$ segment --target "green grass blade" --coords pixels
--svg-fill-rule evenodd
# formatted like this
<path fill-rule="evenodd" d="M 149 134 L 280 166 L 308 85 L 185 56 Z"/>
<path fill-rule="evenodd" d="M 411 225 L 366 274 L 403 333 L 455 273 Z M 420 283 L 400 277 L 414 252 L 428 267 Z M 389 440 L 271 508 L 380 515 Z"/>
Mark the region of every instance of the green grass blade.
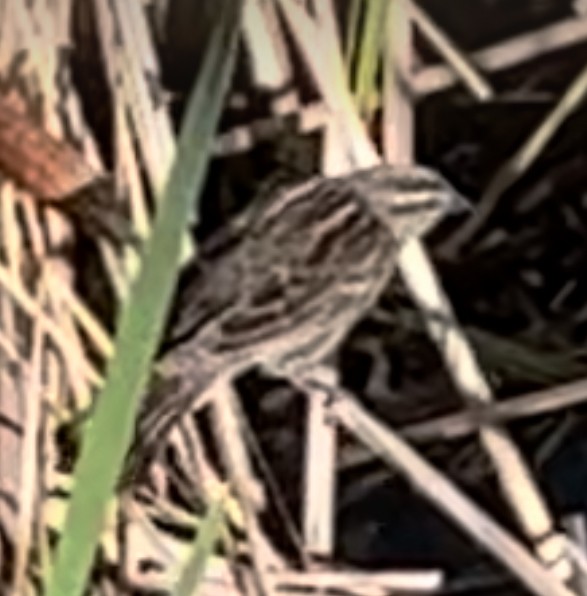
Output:
<path fill-rule="evenodd" d="M 385 32 L 385 24 L 389 0 L 366 0 L 364 20 L 359 41 L 359 50 L 356 61 L 357 67 L 355 81 L 355 90 L 358 109 L 362 116 L 369 117 L 376 103 L 378 91 L 377 80 L 377 70 L 383 47 L 383 36 Z"/>
<path fill-rule="evenodd" d="M 360 27 L 361 17 L 361 11 L 364 0 L 351 0 L 348 11 L 345 37 L 344 52 L 349 82 L 352 78 L 354 58 L 358 50 L 357 45 L 358 35 Z"/>
<path fill-rule="evenodd" d="M 146 245 L 143 266 L 132 289 L 129 301 L 122 313 L 118 329 L 116 354 L 109 366 L 108 376 L 92 421 L 87 430 L 76 472 L 74 489 L 54 567 L 48 579 L 46 596 L 80 596 L 84 588 L 104 521 L 108 503 L 115 488 L 118 474 L 133 433 L 135 413 L 148 380 L 150 364 L 155 352 L 165 316 L 172 294 L 185 224 L 193 208 L 193 197 L 199 195 L 204 180 L 212 142 L 233 68 L 241 2 L 224 2 L 212 31 L 206 56 L 185 115 L 179 140 L 177 157 L 172 167 L 151 235 Z"/>
<path fill-rule="evenodd" d="M 196 541 L 190 557 L 182 572 L 175 589 L 172 596 L 194 596 L 203 577 L 207 564 L 214 552 L 214 548 L 222 533 L 224 526 L 224 501 L 220 499 L 210 505 L 206 515 L 199 527 Z"/>

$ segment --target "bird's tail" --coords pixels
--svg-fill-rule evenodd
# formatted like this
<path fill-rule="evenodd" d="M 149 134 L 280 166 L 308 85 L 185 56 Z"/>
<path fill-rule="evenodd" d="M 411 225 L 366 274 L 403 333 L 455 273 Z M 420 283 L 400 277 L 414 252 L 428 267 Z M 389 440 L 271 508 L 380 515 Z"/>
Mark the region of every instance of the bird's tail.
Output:
<path fill-rule="evenodd" d="M 155 460 L 167 443 L 171 430 L 183 416 L 189 413 L 200 395 L 202 395 L 212 380 L 206 376 L 196 379 L 187 375 L 176 375 L 169 378 L 159 377 L 153 382 L 149 391 L 144 399 L 138 416 L 134 440 L 127 455 L 120 480 L 119 485 L 126 486 L 137 483 L 145 476 L 151 463 Z"/>

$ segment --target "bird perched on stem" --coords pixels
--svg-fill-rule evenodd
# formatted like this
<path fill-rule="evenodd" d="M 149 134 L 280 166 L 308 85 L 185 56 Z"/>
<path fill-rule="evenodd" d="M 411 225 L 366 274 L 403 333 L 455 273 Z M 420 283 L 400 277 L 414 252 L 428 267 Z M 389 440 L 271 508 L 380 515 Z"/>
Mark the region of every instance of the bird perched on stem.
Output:
<path fill-rule="evenodd" d="M 221 232 L 203 245 L 197 262 L 189 269 L 188 280 L 176 300 L 163 353 L 159 381 L 145 398 L 139 417 L 132 457 L 144 463 L 152 458 L 175 422 L 221 377 L 230 381 L 255 365 L 274 375 L 292 379 L 317 365 L 335 351 L 348 332 L 375 302 L 393 274 L 398 248 L 409 239 L 426 233 L 448 213 L 462 211 L 469 205 L 437 172 L 420 166 L 400 167 L 382 165 L 334 178 L 315 177 L 294 187 L 282 189 L 253 203 L 240 226 L 231 233 Z"/>

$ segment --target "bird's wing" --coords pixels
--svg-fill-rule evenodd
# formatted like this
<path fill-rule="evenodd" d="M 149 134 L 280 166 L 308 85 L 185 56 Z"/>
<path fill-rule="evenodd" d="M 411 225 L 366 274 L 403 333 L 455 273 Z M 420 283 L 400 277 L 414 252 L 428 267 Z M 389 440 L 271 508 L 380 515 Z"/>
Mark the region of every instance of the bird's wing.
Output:
<path fill-rule="evenodd" d="M 203 253 L 182 272 L 170 314 L 162 347 L 162 353 L 166 353 L 178 345 L 184 343 L 197 335 L 206 324 L 218 318 L 227 309 L 239 301 L 239 282 L 243 274 L 243 263 L 239 256 L 243 243 L 242 239 L 235 240 L 221 252 Z"/>
<path fill-rule="evenodd" d="M 356 195 L 353 186 L 345 186 L 342 180 L 313 179 L 308 182 L 279 193 L 255 206 L 247 228 L 220 249 L 201 253 L 201 258 L 188 274 L 190 279 L 180 293 L 174 308 L 167 345 L 189 342 L 211 355 L 230 358 L 245 351 L 254 354 L 256 348 L 263 349 L 285 349 L 288 338 L 292 343 L 306 341 L 308 335 L 321 332 L 320 327 L 332 326 L 332 321 L 344 315 L 354 292 L 361 297 L 367 292 L 363 284 L 373 283 L 369 276 L 377 275 L 375 261 L 389 258 L 385 251 L 390 239 L 386 228 Z M 260 361 L 265 358 L 265 353 L 258 356 Z M 356 303 L 349 308 L 358 309 Z"/>
<path fill-rule="evenodd" d="M 198 334 L 205 325 L 219 317 L 222 313 L 241 302 L 251 284 L 257 284 L 261 287 L 268 285 L 269 293 L 273 283 L 272 279 L 259 279 L 258 274 L 250 260 L 251 246 L 255 244 L 250 233 L 256 222 L 263 220 L 263 214 L 284 191 L 274 190 L 271 194 L 263 193 L 242 213 L 228 224 L 222 227 L 205 240 L 198 248 L 198 257 L 187 265 L 181 273 L 165 333 L 161 350 L 162 354 Z"/>
<path fill-rule="evenodd" d="M 231 274 L 224 277 L 237 285 L 238 291 L 233 293 L 234 303 L 226 301 L 213 320 L 202 328 L 200 338 L 215 353 L 234 353 L 241 350 L 268 349 L 287 349 L 286 341 L 278 346 L 277 340 L 289 339 L 290 343 L 307 341 L 309 337 L 332 325 L 348 306 L 348 293 L 345 284 L 357 276 L 371 275 L 374 248 L 385 244 L 387 231 L 369 210 L 338 180 L 313 179 L 309 182 L 287 191 L 265 204 L 252 224 L 238 253 L 239 266 L 231 265 Z"/>

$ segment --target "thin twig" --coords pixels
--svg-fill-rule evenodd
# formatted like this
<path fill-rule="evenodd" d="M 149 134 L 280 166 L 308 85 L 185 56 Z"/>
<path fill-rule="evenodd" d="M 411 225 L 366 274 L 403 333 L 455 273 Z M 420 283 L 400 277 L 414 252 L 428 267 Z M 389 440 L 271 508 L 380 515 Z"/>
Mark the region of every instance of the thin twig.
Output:
<path fill-rule="evenodd" d="M 470 60 L 480 70 L 484 72 L 498 72 L 536 60 L 548 54 L 563 51 L 584 43 L 587 39 L 587 19 L 581 18 L 572 18 L 523 34 L 487 47 L 472 54 Z M 459 77 L 450 66 L 442 65 L 425 67 L 414 76 L 413 85 L 415 96 L 420 97 L 446 90 L 458 83 Z"/>
<path fill-rule="evenodd" d="M 426 593 L 435 593 L 442 588 L 443 580 L 443 572 L 439 570 L 362 572 L 352 571 L 318 571 L 302 572 L 290 571 L 282 571 L 274 573 L 276 585 L 278 589 L 290 586 L 299 590 L 311 590 L 315 592 L 319 590 L 335 590 L 362 596 L 383 596 L 395 592 L 407 593 L 414 592 L 419 594 Z"/>
<path fill-rule="evenodd" d="M 429 464 L 396 433 L 377 420 L 362 407 L 357 400 L 342 390 L 336 389 L 337 396 L 331 407 L 333 414 L 344 427 L 394 468 L 402 472 L 417 489 L 423 495 L 461 526 L 467 533 L 483 546 L 513 574 L 536 594 L 547 596 L 572 596 L 572 592 L 551 572 L 545 569 L 525 548 L 460 491 L 452 482 Z"/>
<path fill-rule="evenodd" d="M 271 556 L 272 551 L 268 549 L 268 545 L 263 538 L 262 533 L 257 517 L 252 490 L 256 483 L 253 471 L 244 442 L 239 422 L 239 406 L 233 390 L 229 383 L 220 380 L 216 387 L 213 405 L 214 419 L 217 429 L 216 436 L 225 465 L 242 509 L 254 567 L 256 589 L 264 596 L 271 596 L 274 592 L 273 583 L 268 574 L 268 570 L 275 565 L 278 558 Z"/>
<path fill-rule="evenodd" d="M 18 518 L 18 541 L 16 545 L 15 580 L 15 593 L 26 594 L 27 574 L 29 557 L 32 552 L 34 529 L 39 519 L 37 512 L 40 494 L 39 461 L 39 430 L 41 426 L 42 392 L 42 372 L 43 332 L 35 325 L 33 336 L 29 373 L 22 387 L 21 401 L 25 406 L 23 419 L 25 424 L 21 455 L 21 479 L 18 498 L 19 507 Z M 27 399 L 23 399 L 25 391 Z"/>
<path fill-rule="evenodd" d="M 63 303 L 69 308 L 74 318 L 80 326 L 87 334 L 93 345 L 98 351 L 100 355 L 106 359 L 111 358 L 114 353 L 114 347 L 113 340 L 102 324 L 84 303 L 81 297 L 77 296 L 73 290 L 68 286 L 58 283 L 53 277 L 49 270 L 45 268 L 44 273 L 45 277 L 44 281 L 51 292 L 55 292 Z"/>
<path fill-rule="evenodd" d="M 472 216 L 463 225 L 443 246 L 442 251 L 448 258 L 452 258 L 470 242 L 474 236 L 483 226 L 487 220 L 497 207 L 504 193 L 520 178 L 528 171 L 543 151 L 548 143 L 566 120 L 579 106 L 583 101 L 587 92 L 587 67 L 584 67 L 562 96 L 557 104 L 517 151 L 501 166 L 488 185 Z"/>
<path fill-rule="evenodd" d="M 455 413 L 401 427 L 398 432 L 406 439 L 418 442 L 424 442 L 438 440 L 454 440 L 478 431 L 480 426 L 488 421 L 499 423 L 527 417 L 537 416 L 575 406 L 587 401 L 587 379 L 574 382 L 543 390 L 533 392 L 486 405 L 480 408 L 468 409 Z M 373 455 L 362 450 L 349 447 L 343 453 L 342 469 L 364 464 L 373 460 Z"/>
<path fill-rule="evenodd" d="M 410 16 L 414 21 L 428 40 L 438 52 L 448 65 L 465 85 L 472 95 L 480 101 L 486 101 L 493 97 L 494 93 L 490 85 L 475 67 L 473 61 L 469 60 L 457 47 L 454 43 L 415 1 L 410 1 L 409 6 Z"/>
<path fill-rule="evenodd" d="M 47 315 L 43 311 L 41 307 L 36 301 L 22 286 L 20 282 L 11 276 L 0 263 L 0 284 L 28 315 L 35 318 L 41 325 L 45 333 L 53 340 L 64 356 L 63 360 L 72 377 L 81 372 L 90 382 L 98 386 L 102 383 L 102 378 L 100 374 L 75 347 L 71 346 L 71 340 L 63 330 Z M 77 367 L 76 371 L 71 367 Z"/>

